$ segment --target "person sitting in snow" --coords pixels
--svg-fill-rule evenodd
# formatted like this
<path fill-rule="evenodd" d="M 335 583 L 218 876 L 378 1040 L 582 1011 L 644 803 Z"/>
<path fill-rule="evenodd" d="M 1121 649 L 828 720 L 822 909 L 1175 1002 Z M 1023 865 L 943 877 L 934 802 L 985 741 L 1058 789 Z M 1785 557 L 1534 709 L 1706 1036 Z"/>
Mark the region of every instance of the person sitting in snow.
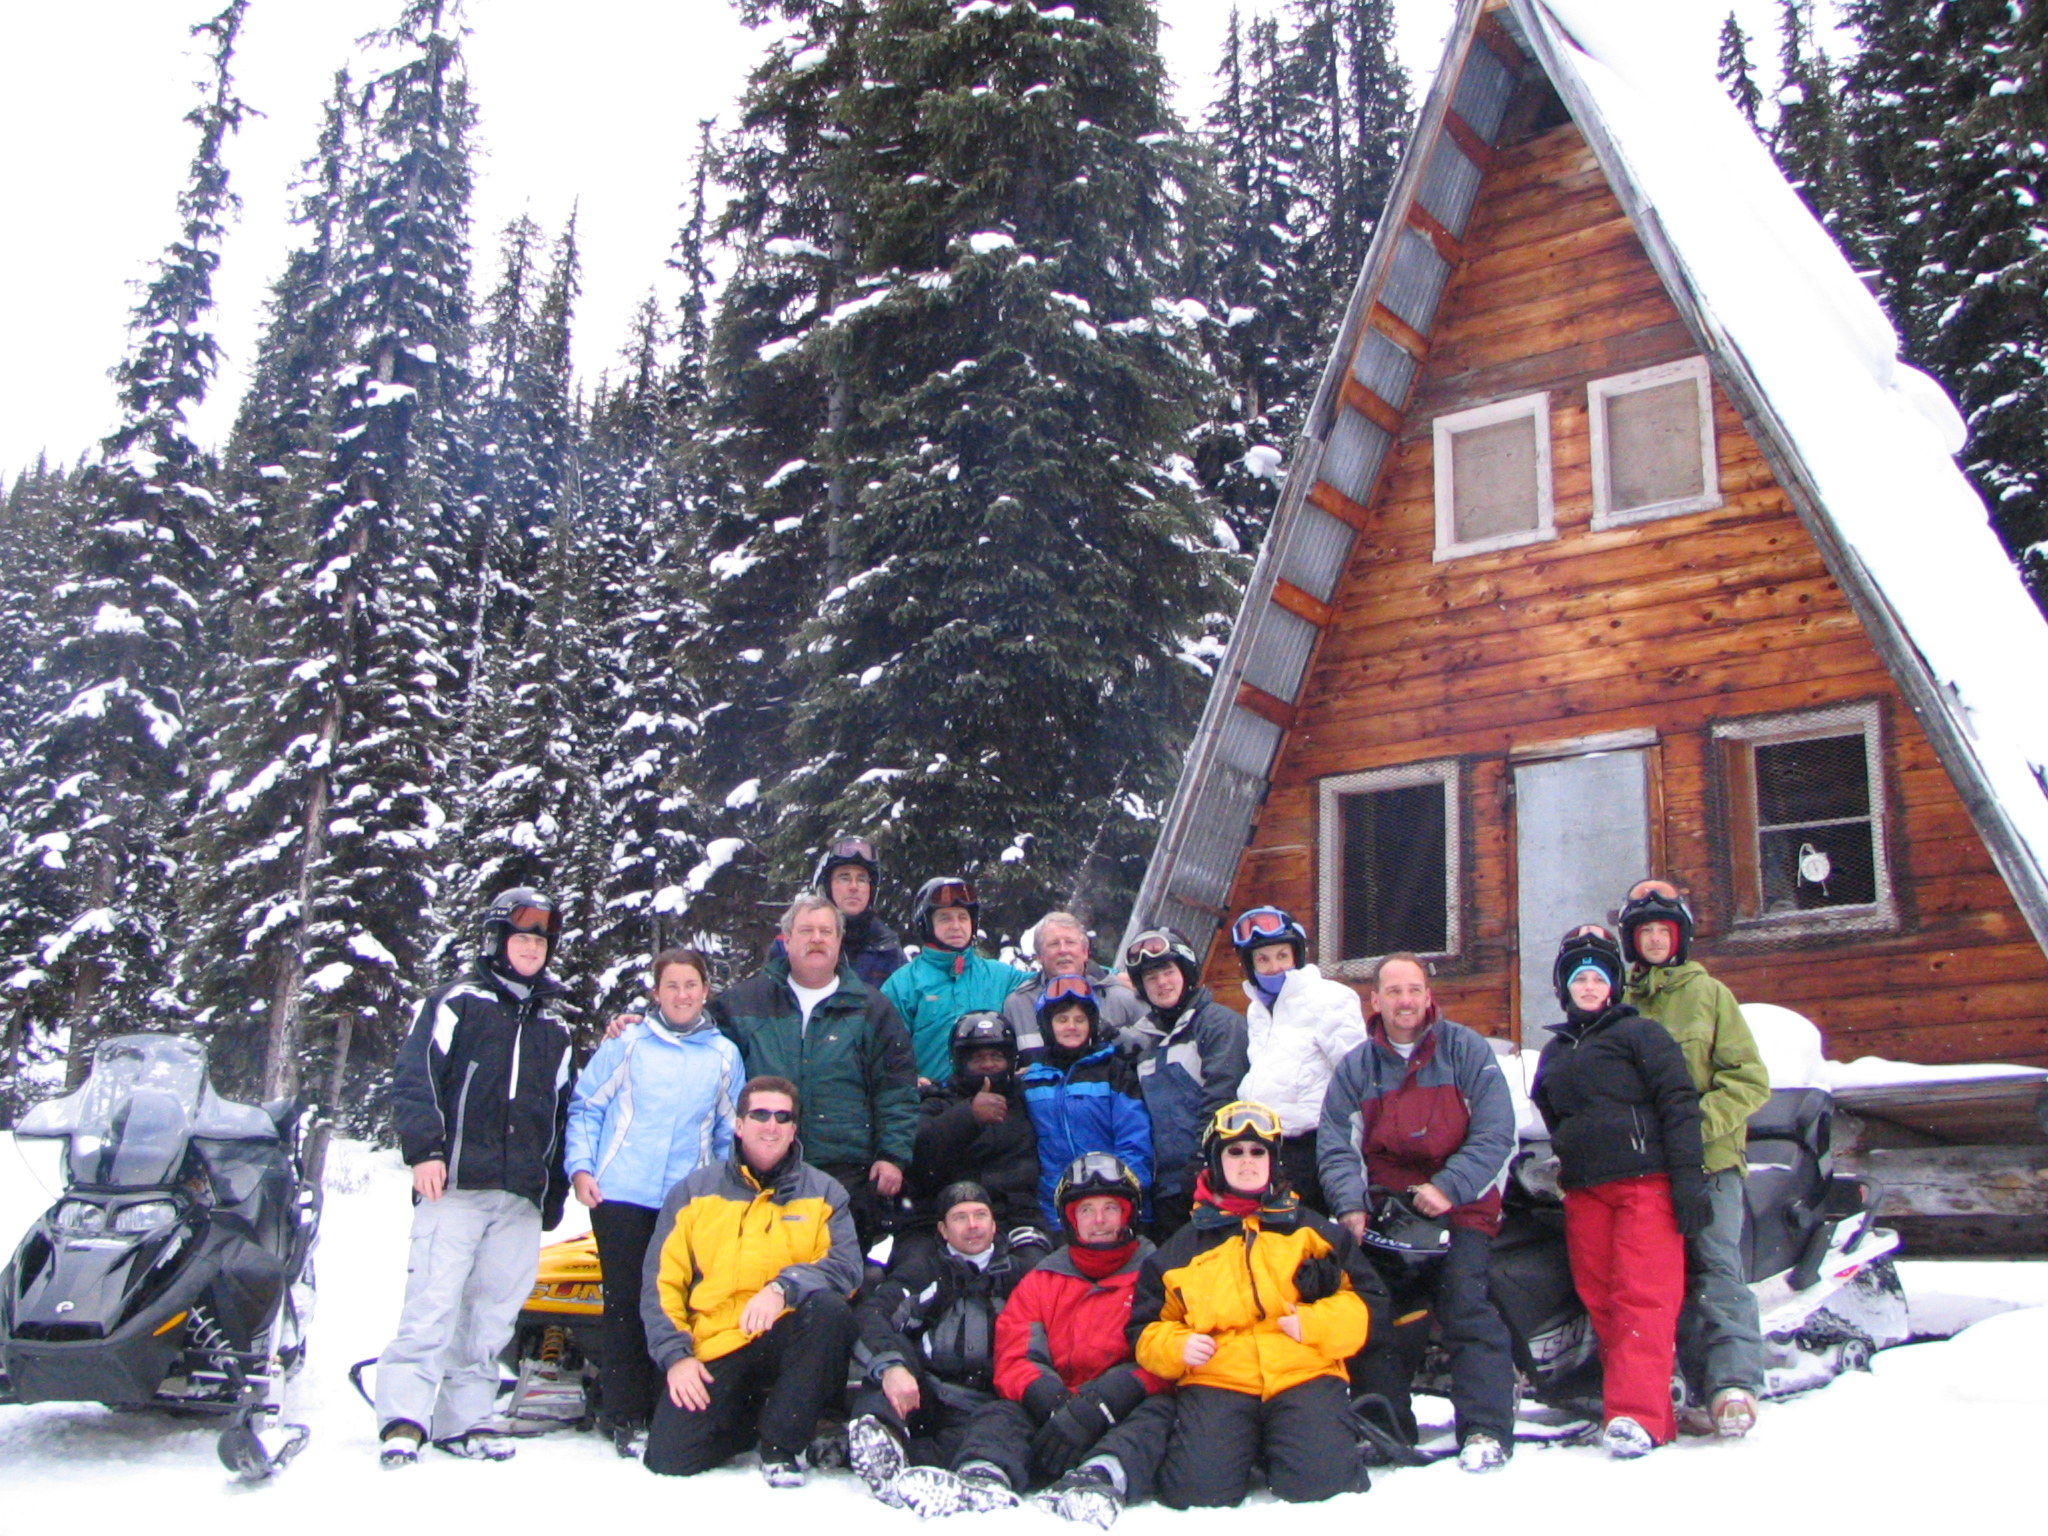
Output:
<path fill-rule="evenodd" d="M 375 1393 L 383 1466 L 414 1464 L 424 1440 L 453 1455 L 500 1462 L 515 1454 L 511 1441 L 484 1430 L 499 1391 L 498 1361 L 536 1279 L 541 1233 L 560 1222 L 568 1187 L 562 1153 L 571 1089 L 571 1038 L 554 1011 L 566 989 L 546 972 L 562 923 L 554 900 L 523 886 L 497 896 L 482 918 L 480 944 L 467 976 L 428 993 L 399 1052 L 392 1092 L 395 1127 L 412 1179 L 415 1202 L 407 1279 L 398 1332 L 379 1358 Z"/>
<path fill-rule="evenodd" d="M 1631 964 L 1624 1000 L 1670 1033 L 1684 1054 L 1693 1086 L 1700 1096 L 1709 1222 L 1687 1237 L 1687 1296 L 1679 1327 L 1680 1360 L 1705 1412 L 1697 1426 L 1725 1438 L 1740 1438 L 1753 1426 L 1763 1382 L 1763 1348 L 1757 1299 L 1747 1284 L 1740 1249 L 1745 1203 L 1747 1121 L 1770 1097 L 1769 1071 L 1731 991 L 1687 955 L 1693 934 L 1693 915 L 1675 885 L 1647 879 L 1632 887 L 1619 918 L 1621 948 Z"/>

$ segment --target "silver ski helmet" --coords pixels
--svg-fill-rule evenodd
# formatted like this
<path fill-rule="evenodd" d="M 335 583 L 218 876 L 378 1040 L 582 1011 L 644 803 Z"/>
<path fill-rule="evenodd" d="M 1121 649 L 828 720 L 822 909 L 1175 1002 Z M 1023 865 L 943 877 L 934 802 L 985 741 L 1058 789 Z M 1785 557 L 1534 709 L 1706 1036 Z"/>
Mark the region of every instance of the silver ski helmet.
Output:
<path fill-rule="evenodd" d="M 1126 948 L 1124 959 L 1126 971 L 1142 991 L 1145 973 L 1171 965 L 1180 970 L 1185 984 L 1184 998 L 1192 994 L 1199 983 L 1199 960 L 1188 941 L 1174 929 L 1161 927 L 1144 931 L 1137 935 Z"/>

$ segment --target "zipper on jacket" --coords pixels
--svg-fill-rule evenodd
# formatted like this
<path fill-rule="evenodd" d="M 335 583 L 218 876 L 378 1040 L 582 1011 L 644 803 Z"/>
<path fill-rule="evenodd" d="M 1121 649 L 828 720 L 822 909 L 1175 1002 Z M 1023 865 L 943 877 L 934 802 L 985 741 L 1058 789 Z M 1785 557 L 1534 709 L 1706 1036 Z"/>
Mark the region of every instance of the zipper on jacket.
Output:
<path fill-rule="evenodd" d="M 1258 1320 L 1264 1320 L 1267 1316 L 1258 1287 L 1255 1268 L 1252 1261 L 1253 1249 L 1258 1232 L 1248 1225 L 1243 1227 L 1244 1247 L 1244 1256 L 1248 1279 Z"/>
<path fill-rule="evenodd" d="M 1630 1111 L 1633 1133 L 1632 1138 L 1634 1150 L 1639 1154 L 1646 1155 L 1647 1151 L 1646 1142 L 1637 1108 L 1631 1104 Z"/>

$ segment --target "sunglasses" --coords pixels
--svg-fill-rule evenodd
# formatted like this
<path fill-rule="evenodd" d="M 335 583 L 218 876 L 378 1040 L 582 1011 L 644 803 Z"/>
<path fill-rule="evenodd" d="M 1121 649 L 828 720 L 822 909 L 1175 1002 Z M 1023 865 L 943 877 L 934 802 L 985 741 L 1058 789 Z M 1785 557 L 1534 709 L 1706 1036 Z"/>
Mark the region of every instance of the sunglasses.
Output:
<path fill-rule="evenodd" d="M 760 1124 L 788 1125 L 796 1119 L 794 1111 L 781 1109 L 751 1108 L 745 1112 L 745 1118 Z"/>
<path fill-rule="evenodd" d="M 1264 1104 L 1253 1101 L 1235 1101 L 1218 1111 L 1214 1123 L 1219 1134 L 1225 1138 L 1251 1131 L 1265 1138 L 1279 1138 L 1282 1134 L 1281 1122 L 1276 1112 Z"/>
<path fill-rule="evenodd" d="M 1234 944 L 1242 946 L 1259 937 L 1283 938 L 1291 936 L 1289 931 L 1293 926 L 1292 920 L 1287 913 L 1277 908 L 1261 907 L 1243 913 L 1235 921 L 1232 931 Z"/>
<path fill-rule="evenodd" d="M 978 903 L 974 887 L 966 880 L 953 880 L 940 885 L 933 890 L 928 900 L 931 907 L 977 907 Z"/>
<path fill-rule="evenodd" d="M 1077 975 L 1064 975 L 1051 978 L 1046 982 L 1041 1002 L 1041 1006 L 1069 999 L 1093 1002 L 1095 998 L 1094 990 L 1086 977 Z"/>
<path fill-rule="evenodd" d="M 855 837 L 842 839 L 831 845 L 828 851 L 828 857 L 834 859 L 862 859 L 872 862 L 876 862 L 873 846 L 867 839 Z"/>

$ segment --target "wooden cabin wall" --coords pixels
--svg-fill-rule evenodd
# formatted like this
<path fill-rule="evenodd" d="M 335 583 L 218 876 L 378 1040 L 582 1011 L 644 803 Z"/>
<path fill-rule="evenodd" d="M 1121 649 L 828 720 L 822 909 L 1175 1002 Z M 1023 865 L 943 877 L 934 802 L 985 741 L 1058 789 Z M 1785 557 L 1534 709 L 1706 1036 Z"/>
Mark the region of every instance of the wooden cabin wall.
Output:
<path fill-rule="evenodd" d="M 1698 352 L 1578 130 L 1568 125 L 1502 151 L 1489 170 L 1397 447 L 1341 585 L 1232 894 L 1232 910 L 1271 901 L 1316 929 L 1316 783 L 1326 776 L 1449 756 L 1463 759 L 1465 951 L 1442 967 L 1435 991 L 1447 1014 L 1488 1033 L 1514 1035 L 1515 918 L 1507 753 L 1536 744 L 1650 725 L 1659 733 L 1651 771 L 1661 783 L 1663 871 L 1691 893 L 1702 930 L 1695 952 L 1745 1000 L 1783 1003 L 1815 1020 L 1836 1060 L 1870 1054 L 1927 1062 L 1994 1059 L 2048 1064 L 2048 965 L 1977 835 L 1958 795 L 1750 435 L 1719 388 L 1714 391 L 1722 508 L 1593 533 L 1586 382 Z M 1865 699 L 1881 700 L 1893 873 L 1902 931 L 1766 953 L 1727 942 L 1723 841 L 1711 766 L 1711 721 Z M 1556 539 L 1434 564 L 1433 417 L 1541 389 L 1550 391 Z M 1242 996 L 1236 957 L 1220 934 L 1207 973 L 1225 996 Z M 1643 871 L 1615 870 L 1615 904 Z"/>

